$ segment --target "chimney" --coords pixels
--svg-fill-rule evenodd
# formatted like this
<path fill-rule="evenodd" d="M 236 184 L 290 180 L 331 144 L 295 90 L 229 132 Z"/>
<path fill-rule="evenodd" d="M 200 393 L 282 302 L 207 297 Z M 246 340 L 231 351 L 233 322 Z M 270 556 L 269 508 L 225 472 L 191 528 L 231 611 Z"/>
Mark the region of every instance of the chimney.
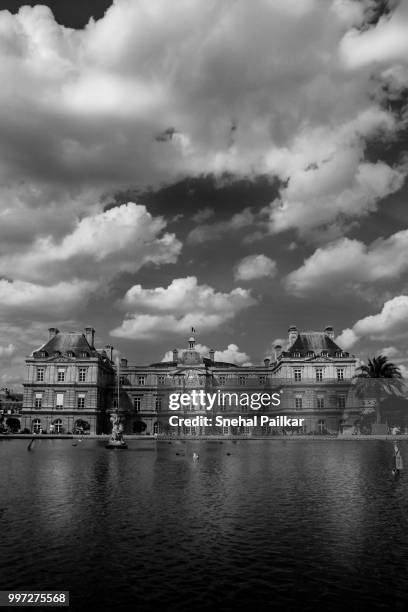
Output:
<path fill-rule="evenodd" d="M 215 363 L 214 362 L 215 353 L 214 349 L 212 349 L 209 351 L 209 355 L 211 362 Z"/>
<path fill-rule="evenodd" d="M 178 362 L 178 349 L 173 349 L 173 362 L 179 363 Z"/>
<path fill-rule="evenodd" d="M 105 346 L 105 350 L 110 361 L 112 361 L 113 355 L 113 346 L 108 344 L 108 345 Z"/>
<path fill-rule="evenodd" d="M 57 329 L 58 328 L 52 327 L 48 329 L 49 333 L 49 340 L 50 340 L 54 337 L 59 333 L 59 330 Z"/>
<path fill-rule="evenodd" d="M 278 344 L 274 346 L 275 356 L 275 361 L 277 360 L 282 353 L 282 346 Z"/>
<path fill-rule="evenodd" d="M 331 326 L 326 326 L 324 330 L 324 334 L 328 336 L 330 339 L 334 340 L 334 328 Z"/>
<path fill-rule="evenodd" d="M 289 327 L 288 332 L 289 345 L 292 346 L 296 340 L 298 336 L 298 330 L 296 326 L 294 325 L 293 325 Z"/>
<path fill-rule="evenodd" d="M 94 341 L 95 333 L 95 329 L 91 327 L 86 327 L 85 330 L 85 336 L 87 341 L 91 348 L 94 348 Z"/>
<path fill-rule="evenodd" d="M 121 358 L 120 361 L 120 366 L 123 367 L 127 367 L 128 361 L 126 358 Z"/>
<path fill-rule="evenodd" d="M 264 365 L 265 367 L 269 367 L 270 365 L 270 360 L 269 358 L 265 358 L 264 361 Z"/>

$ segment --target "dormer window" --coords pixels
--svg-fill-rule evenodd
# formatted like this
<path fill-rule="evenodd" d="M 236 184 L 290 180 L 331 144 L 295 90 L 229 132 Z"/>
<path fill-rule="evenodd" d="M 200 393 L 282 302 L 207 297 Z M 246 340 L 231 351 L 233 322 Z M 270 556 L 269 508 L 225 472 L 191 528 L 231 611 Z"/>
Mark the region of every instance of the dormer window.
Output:
<path fill-rule="evenodd" d="M 343 352 L 341 351 L 336 351 L 335 356 L 338 357 L 343 357 Z"/>
<path fill-rule="evenodd" d="M 67 356 L 70 357 L 75 357 L 75 355 L 73 351 L 67 351 Z"/>
<path fill-rule="evenodd" d="M 59 351 L 54 351 L 53 354 L 55 356 L 60 356 L 61 354 L 61 352 Z"/>
<path fill-rule="evenodd" d="M 314 355 L 315 355 L 313 351 L 308 351 L 307 354 L 308 357 L 314 357 Z"/>
<path fill-rule="evenodd" d="M 81 357 L 83 358 L 87 358 L 89 355 L 87 351 L 82 351 L 81 353 Z"/>
<path fill-rule="evenodd" d="M 295 358 L 299 358 L 300 356 L 300 352 L 297 351 L 293 353 L 293 355 Z"/>
<path fill-rule="evenodd" d="M 323 357 L 327 357 L 328 356 L 328 352 L 327 350 L 323 350 L 321 353 L 321 354 Z"/>

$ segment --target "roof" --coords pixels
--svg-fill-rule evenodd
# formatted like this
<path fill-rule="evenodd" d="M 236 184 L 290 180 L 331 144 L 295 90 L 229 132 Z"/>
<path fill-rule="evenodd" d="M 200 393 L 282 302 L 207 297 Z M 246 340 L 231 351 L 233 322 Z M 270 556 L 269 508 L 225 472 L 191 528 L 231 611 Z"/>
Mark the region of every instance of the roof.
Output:
<path fill-rule="evenodd" d="M 318 355 L 323 351 L 327 351 L 328 356 L 335 356 L 336 352 L 340 352 L 344 353 L 342 349 L 326 334 L 323 332 L 300 332 L 296 340 L 285 352 L 285 354 L 293 355 L 295 352 L 300 354 L 302 357 L 307 356 L 307 353 L 312 352 Z"/>
<path fill-rule="evenodd" d="M 98 351 L 90 346 L 85 336 L 82 332 L 60 332 L 50 339 L 47 342 L 34 352 L 43 351 L 49 356 L 53 355 L 56 352 L 63 354 L 67 354 L 69 350 L 75 353 L 86 351 L 92 356 L 98 356 Z"/>
<path fill-rule="evenodd" d="M 202 357 L 202 361 L 197 365 L 204 365 L 208 367 L 229 368 L 234 368 L 238 367 L 237 365 L 229 362 L 212 361 L 208 358 Z M 188 365 L 182 362 L 170 361 L 166 361 L 164 362 L 160 362 L 151 364 L 147 367 L 160 368 L 176 367 L 180 365 Z"/>

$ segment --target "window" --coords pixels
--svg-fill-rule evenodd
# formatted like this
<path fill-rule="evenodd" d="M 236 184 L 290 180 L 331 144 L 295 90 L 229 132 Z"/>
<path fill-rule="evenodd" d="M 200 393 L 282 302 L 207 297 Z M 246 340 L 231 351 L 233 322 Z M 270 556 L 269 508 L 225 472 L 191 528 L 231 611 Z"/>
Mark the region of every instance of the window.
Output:
<path fill-rule="evenodd" d="M 113 399 L 113 408 L 116 409 L 118 408 L 118 401 L 117 399 Z"/>
<path fill-rule="evenodd" d="M 78 378 L 79 382 L 85 382 L 86 380 L 86 378 L 87 368 L 79 368 L 79 373 Z"/>
<path fill-rule="evenodd" d="M 302 409 L 303 402 L 302 397 L 303 396 L 296 396 L 295 399 L 295 409 L 298 410 Z"/>
<path fill-rule="evenodd" d="M 301 369 L 294 369 L 294 380 L 297 382 L 301 381 L 302 375 Z"/>
<path fill-rule="evenodd" d="M 64 393 L 56 393 L 56 408 L 63 408 L 64 402 Z"/>
<path fill-rule="evenodd" d="M 307 354 L 308 357 L 314 357 L 314 355 L 315 355 L 313 351 L 308 351 Z"/>
<path fill-rule="evenodd" d="M 44 376 L 45 368 L 43 367 L 37 367 L 36 372 L 36 380 L 39 382 L 43 382 L 44 380 Z"/>
<path fill-rule="evenodd" d="M 323 369 L 321 368 L 317 368 L 316 371 L 316 381 L 317 381 L 321 382 L 323 379 Z"/>
<path fill-rule="evenodd" d="M 82 394 L 78 394 L 77 399 L 77 408 L 80 409 L 84 409 L 85 407 L 85 394 L 81 393 Z"/>
<path fill-rule="evenodd" d="M 226 383 L 227 377 L 225 375 L 221 375 L 220 377 L 219 375 L 219 384 L 220 386 L 224 386 Z"/>
<path fill-rule="evenodd" d="M 32 431 L 36 433 L 40 433 L 41 429 L 41 420 L 39 419 L 34 419 L 32 423 Z"/>
<path fill-rule="evenodd" d="M 58 419 L 53 422 L 54 428 L 56 433 L 61 433 L 62 431 L 62 420 L 60 419 Z"/>
<path fill-rule="evenodd" d="M 160 411 L 162 407 L 162 398 L 158 396 L 155 399 L 155 409 L 156 411 Z"/>
<path fill-rule="evenodd" d="M 136 412 L 139 412 L 141 409 L 141 400 L 142 400 L 141 396 L 136 396 L 134 399 L 134 408 Z"/>
<path fill-rule="evenodd" d="M 35 394 L 35 403 L 34 401 L 35 408 L 42 408 L 42 404 L 43 394 L 42 392 L 38 392 L 36 393 Z"/>
<path fill-rule="evenodd" d="M 320 434 L 322 434 L 326 432 L 325 423 L 326 422 L 322 419 L 321 418 L 318 422 L 318 430 Z"/>
<path fill-rule="evenodd" d="M 297 351 L 293 353 L 293 355 L 295 358 L 299 358 L 300 356 L 300 352 Z"/>
<path fill-rule="evenodd" d="M 84 351 L 81 352 L 81 357 L 83 358 L 87 358 L 88 356 L 88 352 Z"/>
<path fill-rule="evenodd" d="M 125 385 L 126 383 L 126 377 L 124 376 L 120 376 L 119 379 L 119 384 L 121 385 Z"/>
<path fill-rule="evenodd" d="M 328 356 L 328 352 L 327 350 L 323 350 L 321 353 L 321 355 L 326 357 Z"/>
<path fill-rule="evenodd" d="M 260 376 L 259 379 L 259 385 L 265 385 L 267 380 L 267 377 L 265 376 Z"/>
<path fill-rule="evenodd" d="M 164 385 L 165 383 L 165 376 L 163 375 L 159 375 L 157 379 L 158 384 L 160 385 Z"/>
<path fill-rule="evenodd" d="M 137 384 L 140 385 L 145 385 L 146 383 L 146 377 L 143 375 L 141 375 L 137 377 Z"/>
<path fill-rule="evenodd" d="M 317 408 L 319 409 L 323 409 L 324 407 L 324 397 L 317 397 Z"/>
<path fill-rule="evenodd" d="M 57 381 L 60 382 L 64 382 L 65 380 L 65 369 L 63 368 L 59 368 L 57 372 Z"/>
<path fill-rule="evenodd" d="M 342 368 L 338 368 L 337 371 L 337 380 L 339 381 L 343 381 L 344 379 L 344 369 Z"/>
<path fill-rule="evenodd" d="M 346 396 L 342 395 L 339 395 L 337 399 L 338 408 L 343 409 L 346 407 Z"/>
<path fill-rule="evenodd" d="M 246 383 L 246 377 L 244 376 L 239 376 L 239 385 L 245 385 Z"/>

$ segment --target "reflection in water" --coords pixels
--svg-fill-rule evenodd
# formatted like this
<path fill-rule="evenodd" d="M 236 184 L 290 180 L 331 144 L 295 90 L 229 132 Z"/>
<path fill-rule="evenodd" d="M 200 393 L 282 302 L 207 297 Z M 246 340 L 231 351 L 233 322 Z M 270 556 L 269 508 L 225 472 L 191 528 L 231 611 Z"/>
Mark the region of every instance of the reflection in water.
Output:
<path fill-rule="evenodd" d="M 74 448 L 69 440 L 39 440 L 30 454 L 26 450 L 26 441 L 8 440 L 0 441 L 0 504 L 2 589 L 70 589 L 73 610 L 86 610 L 92 605 L 101 610 L 225 610 L 282 608 L 292 610 L 295 599 L 304 602 L 295 609 L 344 610 L 348 605 L 401 610 L 408 594 L 404 557 L 407 546 L 408 471 L 398 480 L 391 478 L 393 443 L 378 441 L 240 441 L 236 443 L 209 441 L 168 444 L 151 440 L 130 442 L 127 452 L 107 451 L 99 441 L 87 440 Z M 399 447 L 407 463 L 408 446 L 404 441 Z M 201 460 L 193 462 L 193 452 L 198 452 Z"/>

